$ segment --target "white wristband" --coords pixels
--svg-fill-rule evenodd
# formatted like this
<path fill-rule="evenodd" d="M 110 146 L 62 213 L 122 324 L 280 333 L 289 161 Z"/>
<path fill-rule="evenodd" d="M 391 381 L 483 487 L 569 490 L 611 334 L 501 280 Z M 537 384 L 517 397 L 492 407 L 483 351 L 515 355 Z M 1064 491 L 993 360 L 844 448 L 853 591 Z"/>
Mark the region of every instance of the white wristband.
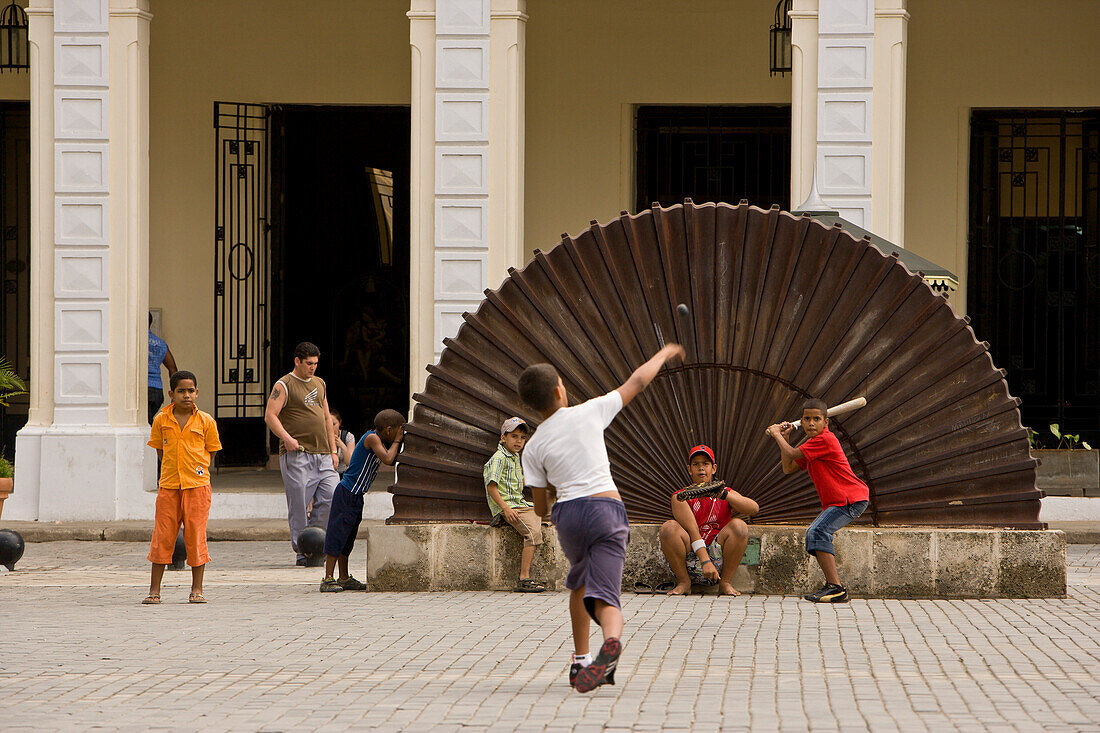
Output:
<path fill-rule="evenodd" d="M 706 548 L 706 542 L 702 539 L 695 541 L 691 543 L 691 547 L 693 551 L 697 553 L 701 548 Z"/>

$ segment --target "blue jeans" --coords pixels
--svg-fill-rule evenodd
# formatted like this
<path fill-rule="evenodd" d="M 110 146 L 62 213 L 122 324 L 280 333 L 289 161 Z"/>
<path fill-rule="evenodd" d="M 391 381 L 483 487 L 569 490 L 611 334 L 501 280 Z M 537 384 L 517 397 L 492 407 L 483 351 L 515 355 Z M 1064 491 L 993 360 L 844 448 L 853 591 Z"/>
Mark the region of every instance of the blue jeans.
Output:
<path fill-rule="evenodd" d="M 868 501 L 859 501 L 842 506 L 833 506 L 825 508 L 808 528 L 805 540 L 805 546 L 808 554 L 813 555 L 819 551 L 835 555 L 833 544 L 833 534 L 838 530 L 860 516 L 868 506 Z"/>

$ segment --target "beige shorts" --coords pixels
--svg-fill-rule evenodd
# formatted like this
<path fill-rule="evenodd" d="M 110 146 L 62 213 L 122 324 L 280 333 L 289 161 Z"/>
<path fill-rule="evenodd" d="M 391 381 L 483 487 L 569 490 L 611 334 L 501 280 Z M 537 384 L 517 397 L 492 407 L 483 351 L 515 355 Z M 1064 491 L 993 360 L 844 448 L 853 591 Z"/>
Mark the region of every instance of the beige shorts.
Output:
<path fill-rule="evenodd" d="M 537 546 L 543 543 L 542 520 L 540 516 L 531 508 L 515 509 L 518 516 L 515 522 L 508 521 L 523 538 L 525 546 Z"/>

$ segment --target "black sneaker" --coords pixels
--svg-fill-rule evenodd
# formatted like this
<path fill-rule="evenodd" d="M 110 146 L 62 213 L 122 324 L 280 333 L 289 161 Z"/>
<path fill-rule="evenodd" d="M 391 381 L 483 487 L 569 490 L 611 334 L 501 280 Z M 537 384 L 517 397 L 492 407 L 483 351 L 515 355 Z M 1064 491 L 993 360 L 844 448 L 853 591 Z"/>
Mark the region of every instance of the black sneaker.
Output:
<path fill-rule="evenodd" d="M 827 585 L 815 593 L 805 596 L 806 599 L 818 603 L 844 603 L 849 601 L 849 595 L 846 586 L 831 584 L 825 584 Z"/>
<path fill-rule="evenodd" d="M 830 589 L 831 584 L 826 581 L 821 588 L 816 591 L 814 591 L 803 596 L 804 599 L 814 602 L 818 602 L 818 599 Z"/>
<path fill-rule="evenodd" d="M 618 638 L 612 637 L 604 641 L 599 652 L 591 664 L 579 671 L 575 680 L 575 687 L 578 692 L 584 693 L 592 691 L 597 687 L 604 684 L 614 684 L 614 674 L 622 647 Z"/>

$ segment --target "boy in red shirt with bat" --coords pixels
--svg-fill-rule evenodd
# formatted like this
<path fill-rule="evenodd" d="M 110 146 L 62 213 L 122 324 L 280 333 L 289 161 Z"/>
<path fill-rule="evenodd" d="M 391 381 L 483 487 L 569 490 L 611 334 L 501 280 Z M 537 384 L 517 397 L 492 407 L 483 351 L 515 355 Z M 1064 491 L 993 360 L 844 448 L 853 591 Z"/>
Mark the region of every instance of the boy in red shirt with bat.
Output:
<path fill-rule="evenodd" d="M 679 491 L 671 499 L 673 519 L 663 523 L 659 534 L 662 550 L 676 579 L 676 584 L 667 595 L 688 595 L 693 583 L 703 585 L 719 584 L 719 595 L 739 595 L 730 582 L 740 562 L 748 543 L 748 526 L 734 514 L 754 515 L 760 510 L 756 502 L 718 484 L 714 495 L 684 500 Z M 714 452 L 705 444 L 690 449 L 688 457 L 688 471 L 695 486 L 711 483 L 717 468 Z"/>
<path fill-rule="evenodd" d="M 806 531 L 806 552 L 815 556 L 825 576 L 826 582 L 821 589 L 803 597 L 808 600 L 820 603 L 848 602 L 849 596 L 847 588 L 841 584 L 837 572 L 832 537 L 836 531 L 861 515 L 869 504 L 869 490 L 866 484 L 855 476 L 837 438 L 828 428 L 827 405 L 822 400 L 812 399 L 804 402 L 801 426 L 808 439 L 798 447 L 793 447 L 787 442 L 794 425 L 786 422 L 769 426 L 766 432 L 778 443 L 784 474 L 790 474 L 803 469 L 808 471 L 818 493 L 823 510 Z"/>

